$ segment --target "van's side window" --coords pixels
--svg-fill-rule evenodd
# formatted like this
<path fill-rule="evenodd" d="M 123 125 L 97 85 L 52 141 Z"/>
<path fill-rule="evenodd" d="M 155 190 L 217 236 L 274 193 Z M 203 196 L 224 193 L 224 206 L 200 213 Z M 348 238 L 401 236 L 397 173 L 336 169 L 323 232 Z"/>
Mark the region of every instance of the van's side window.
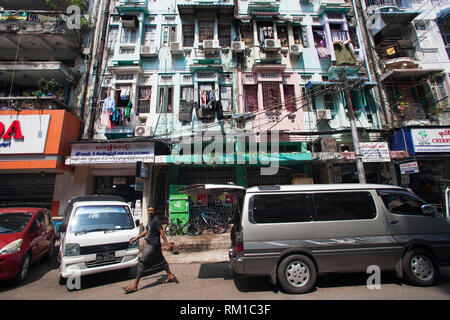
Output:
<path fill-rule="evenodd" d="M 307 198 L 305 194 L 269 194 L 267 195 L 256 195 L 251 198 L 250 204 L 251 208 L 250 221 L 253 223 L 280 223 L 299 222 L 312 221 L 312 214 L 307 202 Z"/>
<path fill-rule="evenodd" d="M 316 209 L 317 219 L 319 221 L 350 220 L 365 219 L 372 219 L 376 217 L 376 207 L 372 195 L 368 192 L 359 192 L 354 191 L 350 192 L 337 192 L 315 193 L 313 194 L 314 204 Z"/>
<path fill-rule="evenodd" d="M 380 191 L 379 194 L 382 199 L 384 204 L 389 211 L 390 212 L 395 214 L 418 215 L 422 215 L 421 206 L 426 203 L 411 195 L 406 194 L 406 193 L 390 191 Z"/>

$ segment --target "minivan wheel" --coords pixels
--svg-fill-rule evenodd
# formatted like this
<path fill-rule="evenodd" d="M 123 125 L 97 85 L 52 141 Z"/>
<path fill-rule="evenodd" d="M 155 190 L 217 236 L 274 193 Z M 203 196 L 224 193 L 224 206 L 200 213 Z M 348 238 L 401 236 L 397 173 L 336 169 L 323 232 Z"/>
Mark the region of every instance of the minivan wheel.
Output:
<path fill-rule="evenodd" d="M 284 290 L 289 293 L 305 293 L 311 290 L 316 283 L 317 273 L 315 266 L 311 259 L 303 255 L 291 255 L 280 262 L 277 271 L 277 278 L 279 283 Z"/>
<path fill-rule="evenodd" d="M 414 285 L 421 286 L 431 286 L 436 284 L 439 274 L 439 269 L 434 259 L 430 253 L 425 250 L 421 249 L 413 249 L 406 253 L 403 259 L 403 269 L 405 277 L 407 281 Z"/>

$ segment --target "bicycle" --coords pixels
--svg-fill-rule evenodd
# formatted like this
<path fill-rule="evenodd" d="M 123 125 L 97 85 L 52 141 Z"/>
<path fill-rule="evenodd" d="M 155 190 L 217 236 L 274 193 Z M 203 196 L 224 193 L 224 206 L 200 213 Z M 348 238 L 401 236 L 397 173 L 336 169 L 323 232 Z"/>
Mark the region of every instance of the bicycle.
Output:
<path fill-rule="evenodd" d="M 166 234 L 170 236 L 183 235 L 196 235 L 192 233 L 195 233 L 196 229 L 193 229 L 192 223 L 188 220 L 185 224 L 180 223 L 180 219 L 178 218 L 174 220 L 176 221 L 171 221 L 170 223 L 166 225 L 165 230 L 164 230 Z"/>
<path fill-rule="evenodd" d="M 216 213 L 210 213 L 209 216 L 206 212 L 202 211 L 201 214 L 192 219 L 190 227 L 188 234 L 191 235 L 197 235 L 201 234 L 205 230 L 211 229 L 215 234 L 220 234 L 226 232 L 228 227 L 228 223 L 227 219 L 221 216 Z"/>

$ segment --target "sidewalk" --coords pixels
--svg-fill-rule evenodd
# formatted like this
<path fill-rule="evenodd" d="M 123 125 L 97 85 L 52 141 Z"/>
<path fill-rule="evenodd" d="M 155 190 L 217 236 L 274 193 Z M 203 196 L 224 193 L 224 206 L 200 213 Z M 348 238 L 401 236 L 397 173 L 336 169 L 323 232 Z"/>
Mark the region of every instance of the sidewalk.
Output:
<path fill-rule="evenodd" d="M 197 236 L 167 236 L 167 240 L 171 243 L 173 247 L 171 251 L 163 251 L 164 256 L 169 264 L 198 263 L 209 263 L 229 261 L 228 252 L 231 245 L 230 234 L 229 232 L 223 234 L 204 234 Z M 145 243 L 141 238 L 140 247 L 142 252 Z"/>

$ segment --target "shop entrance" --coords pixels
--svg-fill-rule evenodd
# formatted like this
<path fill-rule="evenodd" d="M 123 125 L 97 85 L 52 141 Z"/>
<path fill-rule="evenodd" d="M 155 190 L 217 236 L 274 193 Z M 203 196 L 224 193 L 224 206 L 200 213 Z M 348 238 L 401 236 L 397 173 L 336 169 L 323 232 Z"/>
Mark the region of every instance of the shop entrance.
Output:
<path fill-rule="evenodd" d="M 126 202 L 131 202 L 133 208 L 137 200 L 142 199 L 142 191 L 137 191 L 136 184 L 136 176 L 96 176 L 95 179 L 95 194 L 104 195 L 114 195 L 123 197 Z"/>

